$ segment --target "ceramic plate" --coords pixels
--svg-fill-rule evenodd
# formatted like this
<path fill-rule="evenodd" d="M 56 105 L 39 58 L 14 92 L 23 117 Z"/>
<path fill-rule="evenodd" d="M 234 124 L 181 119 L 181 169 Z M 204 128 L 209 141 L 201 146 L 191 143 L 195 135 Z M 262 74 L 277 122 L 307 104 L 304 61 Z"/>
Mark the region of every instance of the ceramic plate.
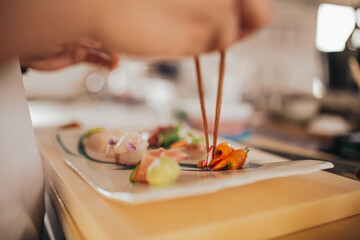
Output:
<path fill-rule="evenodd" d="M 180 176 L 174 184 L 166 187 L 153 187 L 146 184 L 138 184 L 129 182 L 129 178 L 132 171 L 132 167 L 126 167 L 111 163 L 106 163 L 89 158 L 84 151 L 82 143 L 82 139 L 86 131 L 84 130 L 65 130 L 56 133 L 54 137 L 57 145 L 66 163 L 94 189 L 106 198 L 131 204 L 137 204 L 189 196 L 211 193 L 224 189 L 256 182 L 262 180 L 293 175 L 310 173 L 324 169 L 332 168 L 333 164 L 328 162 L 313 160 L 289 161 L 266 154 L 256 150 L 249 152 L 248 158 L 242 169 L 229 171 L 207 171 L 196 167 L 196 161 L 192 162 L 185 162 L 180 164 L 181 168 Z M 234 146 L 239 148 L 244 146 L 234 144 Z"/>

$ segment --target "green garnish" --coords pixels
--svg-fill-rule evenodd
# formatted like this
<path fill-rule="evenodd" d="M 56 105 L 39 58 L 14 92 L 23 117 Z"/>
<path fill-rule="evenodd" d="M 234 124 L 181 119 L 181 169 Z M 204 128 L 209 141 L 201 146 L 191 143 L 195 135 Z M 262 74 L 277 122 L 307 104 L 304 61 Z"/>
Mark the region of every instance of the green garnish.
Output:
<path fill-rule="evenodd" d="M 99 127 L 95 128 L 93 128 L 89 130 L 88 131 L 85 136 L 86 137 L 88 137 L 93 134 L 98 132 L 105 131 L 105 128 Z"/>
<path fill-rule="evenodd" d="M 166 149 L 170 148 L 171 144 L 172 144 L 181 140 L 185 140 L 188 144 L 189 145 L 197 146 L 201 143 L 204 144 L 205 142 L 204 137 L 197 137 L 192 134 L 193 133 L 187 132 L 184 137 L 180 136 L 179 129 L 180 131 L 181 126 L 180 124 L 175 127 L 175 128 L 167 130 L 163 130 L 157 135 L 158 141 L 157 147 L 162 147 Z"/>
<path fill-rule="evenodd" d="M 135 167 L 131 173 L 130 177 L 129 181 L 130 179 L 130 182 L 135 183 L 136 181 L 135 177 L 137 169 L 140 163 L 140 161 Z"/>
<path fill-rule="evenodd" d="M 226 166 L 223 168 L 221 169 L 225 170 L 231 168 L 232 165 L 231 162 L 228 162 Z"/>
<path fill-rule="evenodd" d="M 189 145 L 199 145 L 197 144 L 203 143 L 205 142 L 204 137 L 197 137 L 192 134 L 193 133 L 187 132 L 186 135 L 191 138 L 191 141 Z"/>
<path fill-rule="evenodd" d="M 250 150 L 248 146 L 244 149 L 248 152 L 250 151 Z"/>
<path fill-rule="evenodd" d="M 215 154 L 216 155 L 221 155 L 222 153 L 222 151 L 221 150 L 217 150 Z"/>
<path fill-rule="evenodd" d="M 170 145 L 180 140 L 179 132 L 180 128 L 180 125 L 179 125 L 174 128 L 174 129 L 160 133 L 158 137 L 159 137 L 160 146 L 165 147 L 163 148 L 167 149 L 171 146 Z"/>

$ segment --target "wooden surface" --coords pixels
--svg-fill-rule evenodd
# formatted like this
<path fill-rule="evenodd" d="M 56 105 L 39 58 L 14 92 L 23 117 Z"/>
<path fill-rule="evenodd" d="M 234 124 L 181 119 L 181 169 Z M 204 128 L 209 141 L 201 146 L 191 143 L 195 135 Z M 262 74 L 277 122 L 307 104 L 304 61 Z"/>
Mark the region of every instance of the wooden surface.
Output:
<path fill-rule="evenodd" d="M 49 197 L 51 201 L 51 205 L 53 206 L 60 224 L 61 226 L 62 231 L 64 235 L 67 240 L 80 240 L 84 239 L 81 232 L 79 228 L 72 217 L 70 213 L 64 204 L 61 198 L 53 186 L 46 185 L 46 190 L 49 195 Z M 54 237 L 57 238 L 57 236 Z"/>
<path fill-rule="evenodd" d="M 296 240 L 315 239 L 319 240 L 320 239 L 333 240 L 331 239 L 337 240 L 341 239 L 342 240 L 347 240 L 360 239 L 360 215 L 356 215 L 356 216 L 325 224 L 315 227 L 309 229 L 284 236 L 276 239 L 279 240 Z"/>
<path fill-rule="evenodd" d="M 57 149 L 49 131 L 37 133 L 47 181 L 51 187 L 58 195 L 64 207 L 79 230 L 81 235 L 86 239 L 237 239 L 241 238 L 248 239 L 271 238 L 287 235 L 283 238 L 291 239 L 292 233 L 355 215 L 360 213 L 360 182 L 324 172 L 267 180 L 244 186 L 223 190 L 217 193 L 133 206 L 111 201 L 102 197 L 93 190 L 73 171 L 63 161 Z M 275 157 L 252 150 L 252 154 L 263 154 L 262 156 Z"/>

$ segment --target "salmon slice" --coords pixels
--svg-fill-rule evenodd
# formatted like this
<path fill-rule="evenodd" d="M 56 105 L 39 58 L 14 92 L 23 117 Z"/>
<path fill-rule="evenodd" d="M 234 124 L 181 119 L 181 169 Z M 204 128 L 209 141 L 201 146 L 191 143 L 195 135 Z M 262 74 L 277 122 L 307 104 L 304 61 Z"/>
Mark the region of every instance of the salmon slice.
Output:
<path fill-rule="evenodd" d="M 177 150 L 164 150 L 160 155 L 160 157 L 165 156 L 165 157 L 169 157 L 175 161 L 177 163 L 181 163 L 179 162 L 187 157 L 187 154 L 181 151 Z"/>
<path fill-rule="evenodd" d="M 179 162 L 187 157 L 187 154 L 177 150 L 167 150 L 163 148 L 159 148 L 159 149 L 147 151 L 143 156 L 135 174 L 135 178 L 136 182 L 140 182 L 145 183 L 147 182 L 146 177 L 147 170 L 150 164 L 156 159 L 163 156 L 172 158 L 176 163 L 180 163 Z"/>

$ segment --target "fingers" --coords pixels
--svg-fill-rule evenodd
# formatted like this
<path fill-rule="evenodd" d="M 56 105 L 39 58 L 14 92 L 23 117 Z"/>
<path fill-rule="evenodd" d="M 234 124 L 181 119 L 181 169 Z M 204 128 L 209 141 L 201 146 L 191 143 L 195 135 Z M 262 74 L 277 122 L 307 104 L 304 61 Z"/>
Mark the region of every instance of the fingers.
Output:
<path fill-rule="evenodd" d="M 63 46 L 61 51 L 57 51 L 54 55 L 50 56 L 46 53 L 46 57 L 39 58 L 26 61 L 21 59 L 21 65 L 29 67 L 38 70 L 50 71 L 51 70 L 57 70 L 69 66 L 82 62 L 86 62 L 99 65 L 110 69 L 114 69 L 118 64 L 119 59 L 118 54 L 112 53 L 107 53 L 95 50 L 90 51 L 88 48 L 81 47 L 70 45 L 66 45 L 68 46 Z"/>
<path fill-rule="evenodd" d="M 242 39 L 268 23 L 272 15 L 271 0 L 171 0 L 155 0 L 151 3 L 145 0 L 129 1 L 105 0 L 98 17 L 94 21 L 94 15 L 89 20 L 92 30 L 84 35 L 93 36 L 97 41 L 87 38 L 80 38 L 73 44 L 53 47 L 37 54 L 31 63 L 31 67 L 44 70 L 53 70 L 83 61 L 100 65 L 113 69 L 117 65 L 118 57 L 111 52 L 119 52 L 133 56 L 168 57 L 188 56 L 223 49 L 237 41 Z"/>
<path fill-rule="evenodd" d="M 104 49 L 102 43 L 94 40 L 87 37 L 84 37 L 80 38 L 75 42 L 71 44 L 86 48 L 93 49 L 97 49 L 99 50 Z"/>
<path fill-rule="evenodd" d="M 236 0 L 228 5 L 233 8 L 227 15 L 223 15 L 221 24 L 218 30 L 214 35 L 213 44 L 208 44 L 208 51 L 212 51 L 216 50 L 223 49 L 240 40 L 250 35 L 259 29 L 269 24 L 272 18 L 273 12 L 271 1 L 267 0 Z"/>
<path fill-rule="evenodd" d="M 116 68 L 118 64 L 119 58 L 118 54 L 114 53 L 110 53 L 99 51 L 93 49 L 89 49 L 81 47 L 77 47 L 71 46 L 67 51 L 63 53 L 61 58 L 60 59 L 58 55 L 59 64 L 61 59 L 64 66 L 65 64 L 70 65 L 82 62 L 86 62 L 99 65 L 107 68 L 112 69 Z"/>
<path fill-rule="evenodd" d="M 269 22 L 272 14 L 271 4 L 270 0 L 199 0 L 195 1 L 187 0 L 155 0 L 151 5 L 146 1 L 109 1 L 113 3 L 106 7 L 106 18 L 99 19 L 96 34 L 95 34 L 109 49 L 113 49 L 130 55 L 147 56 L 187 56 L 222 49 L 247 36 L 256 30 Z"/>
<path fill-rule="evenodd" d="M 222 21 L 218 31 L 215 34 L 214 38 L 215 43 L 213 46 L 209 45 L 209 50 L 216 50 L 223 49 L 232 44 L 248 36 L 269 23 L 270 23 L 273 14 L 272 5 L 270 0 L 235 0 L 228 3 L 230 8 L 227 15 L 225 13 L 222 17 Z"/>
<path fill-rule="evenodd" d="M 96 55 L 92 53 L 88 53 L 83 61 L 103 66 L 111 70 L 116 68 L 118 65 L 119 59 L 119 55 L 117 54 L 109 54 L 107 58 L 105 58 L 102 56 Z"/>
<path fill-rule="evenodd" d="M 270 23 L 273 15 L 273 10 L 272 6 L 271 1 L 267 0 L 244 0 L 240 2 L 239 7 L 241 10 L 240 17 L 241 15 L 239 27 L 241 31 L 239 38 L 240 39 L 245 37 L 264 26 Z"/>
<path fill-rule="evenodd" d="M 87 50 L 83 48 L 79 48 L 71 46 L 64 46 L 63 45 L 62 50 L 51 56 L 46 55 L 41 58 L 34 60 L 29 63 L 28 67 L 38 70 L 42 70 L 46 71 L 57 70 L 77 63 L 81 62 L 86 58 L 87 54 Z"/>
<path fill-rule="evenodd" d="M 110 69 L 111 70 L 117 67 L 119 60 L 119 54 L 118 54 L 114 52 L 110 52 L 105 48 L 101 42 L 96 41 L 89 38 L 82 38 L 75 42 L 77 43 L 70 44 L 78 47 L 77 51 L 79 52 L 75 54 L 74 61 L 80 62 L 84 61 L 85 62 L 91 63 L 103 66 Z M 84 57 L 82 49 L 87 50 L 86 54 Z"/>

